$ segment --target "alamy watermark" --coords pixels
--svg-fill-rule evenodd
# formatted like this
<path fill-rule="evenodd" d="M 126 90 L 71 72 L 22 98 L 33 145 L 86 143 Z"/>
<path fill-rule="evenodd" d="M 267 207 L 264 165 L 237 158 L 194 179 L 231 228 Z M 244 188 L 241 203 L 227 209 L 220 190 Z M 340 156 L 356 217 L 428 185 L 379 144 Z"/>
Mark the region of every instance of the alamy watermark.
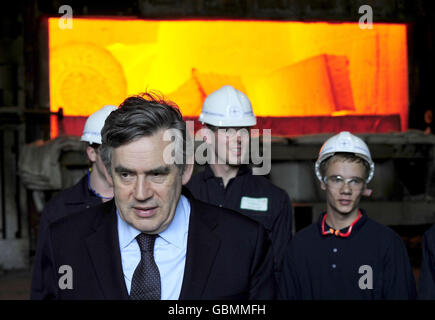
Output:
<path fill-rule="evenodd" d="M 360 6 L 358 11 L 360 14 L 364 14 L 360 17 L 358 24 L 360 29 L 373 29 L 373 10 L 371 6 L 369 5 L 363 5 L 361 6 Z"/>
<path fill-rule="evenodd" d="M 358 285 L 361 290 L 365 290 L 369 289 L 369 290 L 373 289 L 373 271 L 371 266 L 367 265 L 363 265 L 359 267 L 358 273 L 363 275 L 359 278 Z"/>
<path fill-rule="evenodd" d="M 61 290 L 72 289 L 73 289 L 73 270 L 71 266 L 69 265 L 63 265 L 59 267 L 58 273 L 61 274 L 58 281 L 58 285 Z"/>
<path fill-rule="evenodd" d="M 73 10 L 71 6 L 67 5 L 62 5 L 61 7 L 60 5 L 58 12 L 59 14 L 63 14 L 60 18 L 58 22 L 58 24 L 59 28 L 63 30 L 66 29 L 72 29 L 73 27 Z"/>

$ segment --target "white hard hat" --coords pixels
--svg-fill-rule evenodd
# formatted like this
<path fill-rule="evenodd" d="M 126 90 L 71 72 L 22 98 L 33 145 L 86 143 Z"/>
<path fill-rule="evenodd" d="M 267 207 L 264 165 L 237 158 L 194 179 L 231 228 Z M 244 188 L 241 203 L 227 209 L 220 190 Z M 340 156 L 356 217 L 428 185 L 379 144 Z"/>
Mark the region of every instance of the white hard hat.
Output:
<path fill-rule="evenodd" d="M 333 155 L 338 152 L 352 153 L 368 162 L 370 169 L 370 171 L 365 183 L 369 183 L 373 177 L 374 173 L 374 166 L 369 149 L 366 143 L 360 138 L 346 131 L 343 131 L 338 134 L 333 136 L 326 141 L 321 148 L 319 154 L 318 158 L 315 164 L 315 172 L 318 179 L 322 182 L 322 177 L 320 171 L 320 164 L 325 160 Z"/>
<path fill-rule="evenodd" d="M 108 117 L 111 112 L 117 109 L 117 107 L 112 105 L 106 105 L 100 109 L 89 116 L 85 124 L 82 136 L 80 141 L 86 141 L 91 144 L 93 143 L 102 144 L 101 131 L 105 123 L 106 118 Z"/>
<path fill-rule="evenodd" d="M 210 94 L 204 101 L 201 114 L 199 118 L 200 122 L 209 124 L 218 127 L 248 127 L 256 125 L 256 118 L 253 112 L 250 100 L 248 98 L 245 94 L 229 85 L 226 85 Z"/>

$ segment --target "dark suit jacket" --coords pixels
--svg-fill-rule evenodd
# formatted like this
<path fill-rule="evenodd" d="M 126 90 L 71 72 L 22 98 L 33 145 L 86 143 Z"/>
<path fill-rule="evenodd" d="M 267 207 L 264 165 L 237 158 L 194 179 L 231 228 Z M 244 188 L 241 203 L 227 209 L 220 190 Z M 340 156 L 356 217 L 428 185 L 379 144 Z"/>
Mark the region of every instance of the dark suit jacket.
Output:
<path fill-rule="evenodd" d="M 264 228 L 258 223 L 233 211 L 212 206 L 189 197 L 191 209 L 184 276 L 180 295 L 180 299 L 273 299 L 275 295 L 275 283 L 273 277 L 273 260 L 269 240 Z M 51 224 L 38 246 L 40 258 L 34 266 L 31 293 L 31 299 L 128 299 L 122 268 L 117 228 L 117 222 L 115 206 L 113 200 L 59 220 Z M 60 289 L 59 283 L 64 271 L 59 274 L 59 269 L 63 264 L 72 267 L 73 289 Z"/>

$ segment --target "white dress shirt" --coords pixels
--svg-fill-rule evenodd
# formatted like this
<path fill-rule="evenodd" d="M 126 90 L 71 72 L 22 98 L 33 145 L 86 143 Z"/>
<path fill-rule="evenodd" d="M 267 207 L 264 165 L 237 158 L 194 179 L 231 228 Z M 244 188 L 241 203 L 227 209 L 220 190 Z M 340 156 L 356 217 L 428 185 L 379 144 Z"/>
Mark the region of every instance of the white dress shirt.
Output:
<path fill-rule="evenodd" d="M 190 212 L 190 203 L 182 194 L 177 205 L 174 217 L 167 229 L 160 233 L 156 239 L 154 247 L 154 257 L 160 273 L 161 281 L 161 300 L 175 300 L 179 299 L 184 273 L 187 245 L 187 240 Z M 130 293 L 131 283 L 134 272 L 141 258 L 140 249 L 135 237 L 141 232 L 124 221 L 120 216 L 117 209 L 118 232 L 123 272 L 126 285 L 129 295 Z"/>

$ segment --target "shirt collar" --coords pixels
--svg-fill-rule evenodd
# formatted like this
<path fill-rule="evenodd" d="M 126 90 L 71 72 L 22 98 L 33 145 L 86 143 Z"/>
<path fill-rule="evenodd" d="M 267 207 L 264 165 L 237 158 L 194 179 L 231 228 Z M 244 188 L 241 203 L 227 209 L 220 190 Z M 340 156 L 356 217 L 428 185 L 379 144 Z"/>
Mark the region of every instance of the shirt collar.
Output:
<path fill-rule="evenodd" d="M 180 199 L 177 206 L 173 220 L 170 224 L 164 231 L 159 234 L 159 236 L 168 242 L 172 244 L 178 248 L 181 248 L 188 230 L 190 213 L 190 204 L 188 200 L 184 195 L 180 195 Z"/>
<path fill-rule="evenodd" d="M 182 195 L 180 196 L 173 219 L 167 228 L 159 234 L 162 239 L 178 248 L 181 248 L 184 242 L 184 238 L 188 231 L 190 212 L 190 204 L 186 197 Z M 128 246 L 141 232 L 123 220 L 120 216 L 117 208 L 117 211 L 118 230 L 120 247 L 122 249 Z"/>
<path fill-rule="evenodd" d="M 364 209 L 359 209 L 361 213 L 361 218 L 354 224 L 351 232 L 349 236 L 349 238 L 351 237 L 359 231 L 366 221 L 367 219 L 367 214 Z M 323 219 L 327 212 L 323 212 L 319 218 L 318 223 L 319 232 L 322 236 L 322 223 Z M 344 234 L 345 233 L 347 232 L 349 227 L 344 227 L 346 228 L 340 229 L 340 232 Z M 330 228 L 325 221 L 325 228 Z"/>

